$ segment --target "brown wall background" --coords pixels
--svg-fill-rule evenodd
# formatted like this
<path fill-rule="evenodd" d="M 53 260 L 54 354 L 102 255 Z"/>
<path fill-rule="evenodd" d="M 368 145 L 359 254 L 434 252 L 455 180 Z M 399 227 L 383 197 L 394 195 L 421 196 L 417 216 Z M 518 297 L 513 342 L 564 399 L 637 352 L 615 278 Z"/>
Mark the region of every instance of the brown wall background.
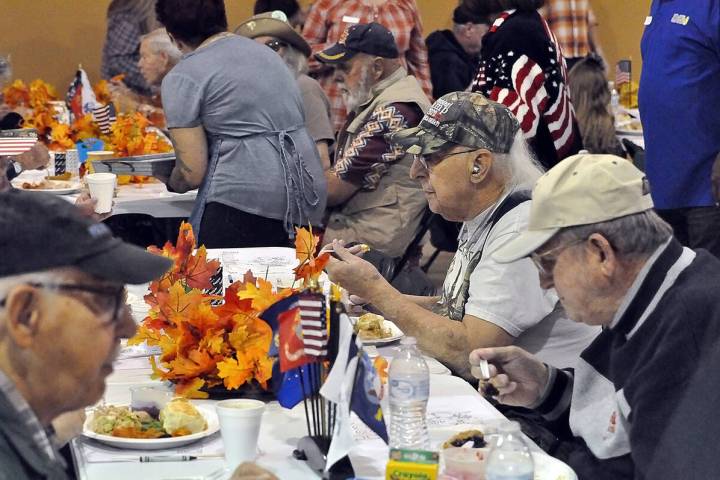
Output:
<path fill-rule="evenodd" d="M 110 0 L 0 0 L 0 54 L 10 54 L 15 78 L 20 78 L 26 81 L 41 78 L 56 86 L 61 93 L 70 81 L 78 64 L 82 64 L 93 83 L 99 80 L 101 54 L 105 33 L 105 12 Z M 639 45 L 645 16 L 649 10 L 650 0 L 590 0 L 600 23 L 599 36 L 607 58 L 612 66 L 619 58 L 633 58 L 635 72 L 640 72 L 640 52 Z M 447 28 L 450 24 L 451 12 L 458 3 L 454 0 L 417 0 L 423 20 L 425 36 L 436 29 Z M 253 0 L 226 0 L 229 23 L 232 28 L 252 13 Z M 301 0 L 304 5 L 310 0 Z"/>

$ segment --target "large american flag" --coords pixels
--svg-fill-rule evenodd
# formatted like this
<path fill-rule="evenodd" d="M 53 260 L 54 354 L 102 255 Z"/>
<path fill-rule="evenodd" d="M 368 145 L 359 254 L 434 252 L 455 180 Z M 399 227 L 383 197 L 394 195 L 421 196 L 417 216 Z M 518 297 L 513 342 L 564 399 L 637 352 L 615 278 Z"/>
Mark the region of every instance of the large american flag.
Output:
<path fill-rule="evenodd" d="M 567 86 L 567 73 L 565 61 L 555 37 L 546 22 L 542 18 L 543 27 L 550 40 L 547 44 L 547 53 L 550 66 L 544 69 L 537 62 L 526 55 L 511 49 L 502 52 L 491 58 L 482 58 L 478 75 L 473 86 L 473 91 L 479 91 L 489 98 L 508 107 L 519 121 L 526 140 L 530 141 L 536 136 L 541 119 L 546 123 L 559 158 L 564 158 L 574 142 L 574 114 Z M 496 32 L 515 11 L 505 11 L 491 26 L 490 33 Z"/>
<path fill-rule="evenodd" d="M 12 156 L 19 155 L 28 151 L 37 143 L 38 139 L 37 132 L 33 129 L 17 129 L 15 130 L 8 130 L 0 131 L 0 156 Z"/>
<path fill-rule="evenodd" d="M 304 351 L 306 355 L 319 357 L 327 355 L 328 342 L 327 321 L 325 313 L 324 295 L 308 293 L 306 294 L 301 294 L 298 302 L 300 310 L 300 322 L 302 333 L 304 347 Z"/>

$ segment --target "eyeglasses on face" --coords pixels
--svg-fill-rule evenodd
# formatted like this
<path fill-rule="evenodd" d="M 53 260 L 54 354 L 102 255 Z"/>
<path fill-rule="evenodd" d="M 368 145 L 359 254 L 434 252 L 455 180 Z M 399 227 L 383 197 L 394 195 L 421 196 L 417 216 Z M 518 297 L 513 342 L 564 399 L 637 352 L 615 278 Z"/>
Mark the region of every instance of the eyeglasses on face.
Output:
<path fill-rule="evenodd" d="M 429 172 L 431 169 L 431 167 L 447 159 L 457 155 L 468 153 L 478 150 L 476 149 L 469 149 L 463 151 L 450 153 L 442 152 L 436 152 L 432 154 L 428 155 L 413 155 L 414 160 L 418 162 L 423 168 L 425 170 Z"/>
<path fill-rule="evenodd" d="M 585 242 L 588 239 L 584 238 L 582 239 L 578 239 L 556 247 L 546 251 L 540 254 L 536 253 L 531 253 L 530 258 L 539 270 L 540 274 L 544 276 L 552 274 L 559 256 L 567 249 L 571 247 Z"/>
<path fill-rule="evenodd" d="M 273 51 L 277 52 L 282 48 L 284 48 L 288 46 L 288 44 L 279 40 L 273 39 L 265 42 L 265 45 L 272 49 Z"/>
<path fill-rule="evenodd" d="M 76 284 L 50 283 L 36 283 L 32 282 L 27 284 L 35 288 L 40 288 L 61 293 L 70 293 L 74 292 L 87 293 L 92 295 L 92 300 L 85 297 L 73 297 L 85 304 L 94 312 L 98 314 L 112 313 L 111 323 L 115 325 L 119 322 L 125 303 L 127 293 L 125 287 L 98 287 Z M 6 299 L 0 300 L 0 306 L 4 306 Z"/>

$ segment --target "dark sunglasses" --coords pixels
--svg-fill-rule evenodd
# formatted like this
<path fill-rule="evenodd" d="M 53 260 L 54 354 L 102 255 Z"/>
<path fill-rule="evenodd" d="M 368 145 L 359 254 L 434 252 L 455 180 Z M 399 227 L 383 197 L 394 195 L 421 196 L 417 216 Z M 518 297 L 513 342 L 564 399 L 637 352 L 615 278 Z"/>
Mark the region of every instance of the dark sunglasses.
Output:
<path fill-rule="evenodd" d="M 288 46 L 288 44 L 279 40 L 276 40 L 272 39 L 274 40 L 269 40 L 265 42 L 265 45 L 272 49 L 273 51 L 278 52 L 280 49 Z"/>

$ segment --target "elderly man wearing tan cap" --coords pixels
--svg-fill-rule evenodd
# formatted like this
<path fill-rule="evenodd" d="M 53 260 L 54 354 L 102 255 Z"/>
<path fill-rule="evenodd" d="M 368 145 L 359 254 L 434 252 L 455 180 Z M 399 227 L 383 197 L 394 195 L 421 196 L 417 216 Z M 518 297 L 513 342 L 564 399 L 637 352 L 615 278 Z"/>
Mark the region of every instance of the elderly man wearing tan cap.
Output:
<path fill-rule="evenodd" d="M 354 294 L 366 299 L 407 334 L 416 337 L 423 352 L 437 359 L 461 376 L 470 378 L 470 366 L 467 359 L 472 350 L 481 347 L 518 345 L 537 354 L 545 361 L 567 367 L 575 366 L 580 353 L 594 338 L 600 330 L 565 319 L 555 291 L 543 291 L 537 281 L 535 268 L 530 260 L 523 259 L 507 264 L 500 264 L 492 259 L 492 254 L 520 234 L 526 225 L 530 209 L 529 190 L 542 172 L 530 156 L 517 120 L 506 107 L 475 93 L 458 92 L 445 95 L 434 103 L 417 128 L 404 129 L 390 137 L 395 146 L 413 158 L 410 174 L 420 185 L 432 211 L 449 220 L 464 223 L 459 235 L 459 246 L 445 279 L 441 297 L 405 296 L 388 284 L 368 262 L 351 254 L 337 242 L 333 246 L 341 261 L 333 260 L 327 268 L 330 278 Z"/>
<path fill-rule="evenodd" d="M 334 141 L 334 133 L 331 121 L 330 103 L 322 88 L 318 82 L 307 75 L 308 67 L 308 58 L 311 53 L 311 47 L 303 37 L 293 29 L 282 10 L 255 15 L 234 29 L 236 34 L 253 39 L 257 42 L 265 45 L 279 54 L 296 78 L 302 98 L 307 128 L 317 147 L 324 169 L 328 170 L 330 166 L 330 148 Z"/>
<path fill-rule="evenodd" d="M 469 355 L 473 373 L 479 377 L 483 360 L 490 362 L 491 383 L 498 389 L 497 399 L 504 404 L 532 408 L 552 423 L 563 445 L 558 449 L 582 479 L 627 479 L 658 478 L 647 473 L 656 460 L 657 445 L 698 366 L 705 362 L 720 338 L 720 262 L 707 252 L 683 248 L 673 237 L 671 228 L 654 212 L 649 185 L 643 173 L 624 159 L 606 155 L 577 155 L 564 160 L 540 178 L 535 186 L 527 231 L 493 254 L 498 262 L 512 262 L 528 257 L 536 264 L 543 288 L 555 288 L 571 320 L 603 327 L 603 331 L 584 352 L 574 372 L 559 370 L 543 363 L 518 347 L 479 349 Z M 682 478 L 713 478 L 718 472 L 707 473 Z"/>

